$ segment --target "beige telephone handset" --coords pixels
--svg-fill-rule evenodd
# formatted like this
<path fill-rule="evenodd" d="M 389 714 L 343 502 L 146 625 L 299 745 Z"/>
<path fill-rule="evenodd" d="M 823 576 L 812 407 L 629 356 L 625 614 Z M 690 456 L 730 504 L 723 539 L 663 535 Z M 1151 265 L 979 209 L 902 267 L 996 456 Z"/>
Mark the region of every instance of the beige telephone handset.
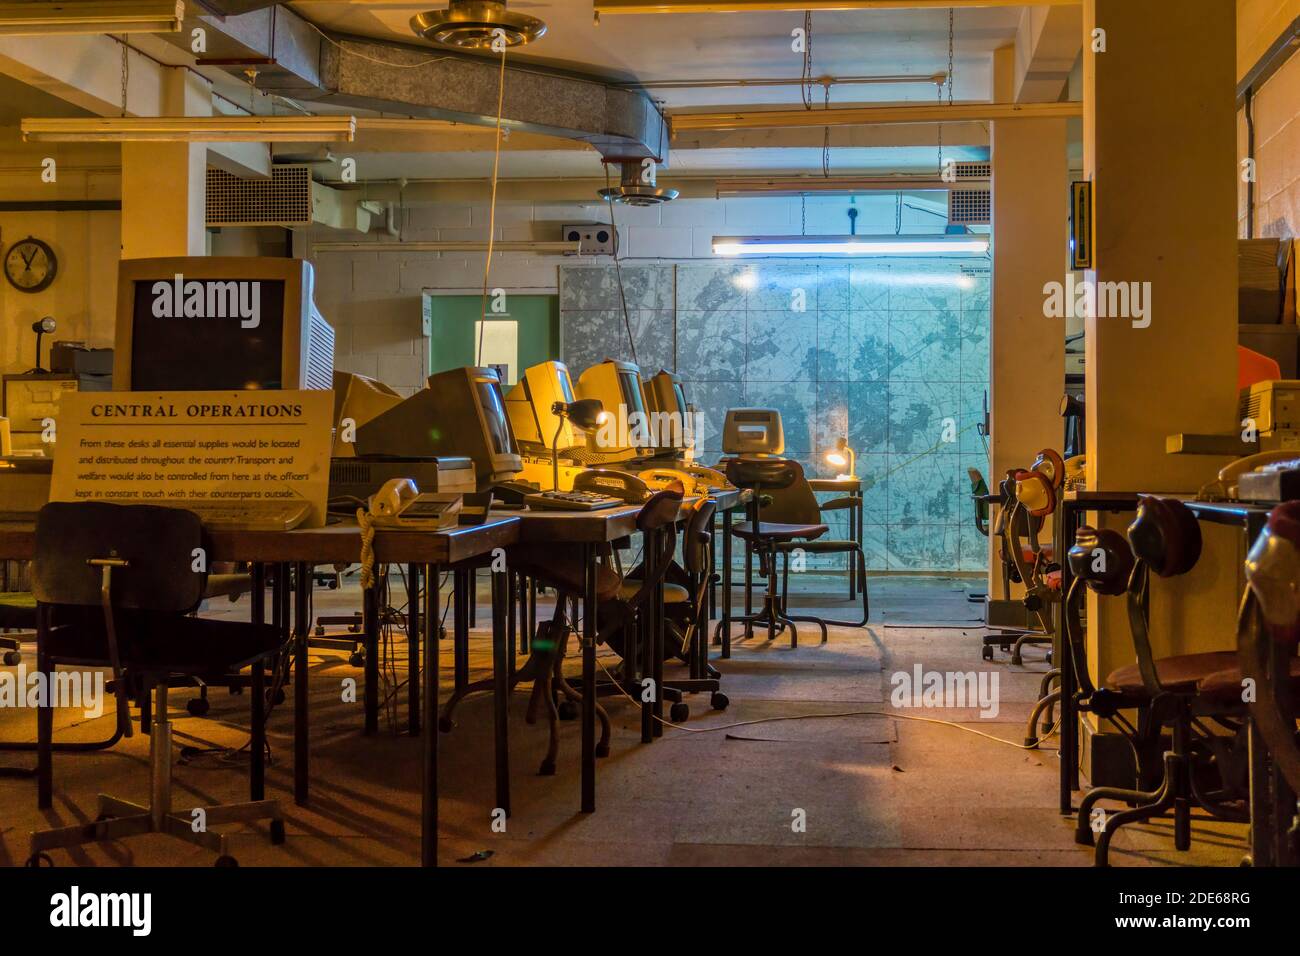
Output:
<path fill-rule="evenodd" d="M 709 490 L 735 490 L 733 486 L 721 471 L 701 465 L 691 464 L 684 466 L 683 471 L 695 478 L 697 487 L 703 485 Z"/>
<path fill-rule="evenodd" d="M 707 494 L 708 490 L 707 485 L 700 488 L 701 482 L 697 477 L 684 470 L 669 468 L 653 468 L 639 472 L 638 477 L 645 482 L 647 486 L 657 491 L 666 488 L 674 482 L 680 482 L 686 496 Z"/>
<path fill-rule="evenodd" d="M 1242 474 L 1262 469 L 1269 465 L 1279 462 L 1298 459 L 1296 449 L 1278 450 L 1260 452 L 1231 462 L 1220 469 L 1216 480 L 1207 483 L 1198 491 L 1197 499 L 1203 501 L 1226 500 L 1238 500 L 1238 480 Z"/>
<path fill-rule="evenodd" d="M 462 505 L 462 495 L 446 493 L 420 493 L 414 481 L 407 479 L 392 479 L 385 483 L 370 500 L 370 510 L 375 527 L 402 530 L 438 530 L 456 525 Z"/>
<path fill-rule="evenodd" d="M 641 504 L 651 496 L 652 492 L 643 479 L 636 475 L 609 469 L 586 469 L 576 475 L 573 484 L 573 492 L 599 494 L 616 498 L 631 504 Z"/>

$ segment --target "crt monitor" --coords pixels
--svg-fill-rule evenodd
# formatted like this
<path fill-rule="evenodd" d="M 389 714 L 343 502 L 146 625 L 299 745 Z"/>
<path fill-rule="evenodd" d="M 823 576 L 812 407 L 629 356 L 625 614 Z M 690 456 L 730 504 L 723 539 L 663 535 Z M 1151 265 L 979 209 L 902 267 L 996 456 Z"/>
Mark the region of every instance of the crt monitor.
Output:
<path fill-rule="evenodd" d="M 656 430 L 657 444 L 664 448 L 684 449 L 690 446 L 693 433 L 693 424 L 689 418 L 691 411 L 681 377 L 662 368 L 644 384 L 644 392 L 650 412 L 656 417 Z"/>
<path fill-rule="evenodd" d="M 221 257 L 179 257 L 123 260 L 119 268 L 117 325 L 113 375 L 117 390 L 331 389 L 335 333 L 313 304 L 314 269 L 309 261 L 285 258 Z"/>
<path fill-rule="evenodd" d="M 626 445 L 602 445 L 599 451 L 613 453 L 624 452 L 650 446 L 647 411 L 639 367 L 631 363 L 609 359 L 590 367 L 579 376 L 577 387 L 579 397 L 583 399 L 598 399 L 611 418 L 615 442 L 626 441 Z M 637 442 L 638 437 L 645 440 Z"/>
<path fill-rule="evenodd" d="M 723 438 L 723 450 L 725 454 L 750 455 L 780 455 L 784 450 L 784 438 L 781 417 L 778 410 L 765 408 L 740 408 L 728 410 L 725 420 Z"/>
<path fill-rule="evenodd" d="M 549 451 L 555 442 L 558 428 L 559 436 L 557 447 L 561 452 L 585 446 L 583 431 L 551 411 L 555 402 L 572 403 L 577 398 L 567 366 L 562 362 L 551 360 L 532 366 L 525 371 L 518 382 L 505 396 L 506 406 L 514 436 L 522 447 Z"/>
<path fill-rule="evenodd" d="M 491 368 L 463 367 L 431 375 L 425 388 L 357 428 L 355 450 L 358 456 L 381 456 L 415 458 L 468 457 L 474 462 L 478 489 L 485 490 L 495 483 L 514 478 L 523 468 L 506 411 L 498 373 Z"/>

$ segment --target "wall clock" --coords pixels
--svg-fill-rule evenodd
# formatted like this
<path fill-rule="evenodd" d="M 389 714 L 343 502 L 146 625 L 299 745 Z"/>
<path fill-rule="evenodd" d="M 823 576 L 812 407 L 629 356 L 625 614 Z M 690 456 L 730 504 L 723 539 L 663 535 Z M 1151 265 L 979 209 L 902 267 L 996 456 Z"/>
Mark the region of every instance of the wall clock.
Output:
<path fill-rule="evenodd" d="M 28 293 L 38 293 L 49 287 L 56 277 L 58 265 L 57 258 L 53 250 L 46 242 L 30 237 L 14 243 L 4 257 L 4 273 L 10 284 L 20 291 Z"/>

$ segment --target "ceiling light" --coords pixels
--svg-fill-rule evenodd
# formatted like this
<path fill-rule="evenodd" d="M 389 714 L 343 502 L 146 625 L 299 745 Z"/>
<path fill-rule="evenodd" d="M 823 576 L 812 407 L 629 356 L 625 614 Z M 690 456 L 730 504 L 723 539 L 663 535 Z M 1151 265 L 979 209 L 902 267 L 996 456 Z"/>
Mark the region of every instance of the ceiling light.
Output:
<path fill-rule="evenodd" d="M 640 207 L 650 207 L 674 200 L 679 196 L 678 190 L 661 187 L 654 181 L 654 165 L 644 166 L 642 159 L 621 162 L 620 186 L 598 189 L 598 195 L 604 200 Z"/>
<path fill-rule="evenodd" d="M 17 35 L 37 36 L 67 34 L 140 33 L 177 32 L 181 29 L 184 17 L 184 3 L 179 0 L 62 0 L 55 2 L 36 0 L 33 2 L 0 2 L 0 35 L 10 36 Z"/>
<path fill-rule="evenodd" d="M 885 236 L 881 237 L 843 235 L 827 236 L 714 237 L 713 253 L 721 256 L 773 255 L 987 255 L 989 248 L 989 237 L 968 235 L 940 236 Z"/>
<path fill-rule="evenodd" d="M 449 8 L 429 11 L 412 17 L 411 26 L 416 34 L 434 43 L 465 50 L 491 51 L 494 40 L 502 36 L 507 47 L 521 46 L 537 40 L 546 33 L 546 24 L 533 16 L 508 11 L 505 0 L 450 0 Z"/>
<path fill-rule="evenodd" d="M 812 194 L 839 195 L 852 195 L 868 192 L 931 191 L 947 191 L 953 186 L 935 175 L 923 176 L 831 177 L 790 177 L 719 179 L 715 182 L 717 199 L 750 196 L 788 197 Z"/>
<path fill-rule="evenodd" d="M 356 119 L 350 116 L 295 116 L 273 117 L 247 116 L 213 116 L 209 117 L 187 117 L 59 118 L 51 119 L 29 118 L 21 120 L 22 139 L 31 142 L 227 142 L 274 142 L 319 143 L 350 142 L 355 138 Z"/>
<path fill-rule="evenodd" d="M 813 110 L 766 110 L 684 113 L 673 113 L 669 118 L 674 137 L 687 131 L 724 131 L 746 129 L 766 129 L 952 122 L 1042 118 L 1074 118 L 1082 115 L 1082 103 L 1077 101 L 1054 103 L 977 103 L 888 105 L 860 107 L 836 107 Z"/>

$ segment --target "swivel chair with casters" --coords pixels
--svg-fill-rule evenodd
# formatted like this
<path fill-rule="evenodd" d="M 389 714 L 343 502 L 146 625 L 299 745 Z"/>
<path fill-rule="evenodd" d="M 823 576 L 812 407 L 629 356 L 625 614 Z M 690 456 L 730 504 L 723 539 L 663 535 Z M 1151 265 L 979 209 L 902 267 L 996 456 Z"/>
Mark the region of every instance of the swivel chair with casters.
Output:
<path fill-rule="evenodd" d="M 1124 590 L 1118 590 L 1125 563 L 1119 534 L 1081 528 L 1069 556 L 1072 573 L 1099 593 L 1125 594 L 1136 661 L 1111 672 L 1098 690 L 1089 684 L 1076 598 L 1067 603 L 1069 642 L 1080 677 L 1080 708 L 1108 719 L 1122 730 L 1134 748 L 1138 772 L 1136 788 L 1102 787 L 1092 788 L 1079 803 L 1075 842 L 1095 846 L 1095 865 L 1106 866 L 1112 836 L 1123 825 L 1173 813 L 1175 849 L 1190 849 L 1192 806 L 1198 806 L 1216 819 L 1246 822 L 1245 727 L 1232 705 L 1202 691 L 1203 684 L 1217 674 L 1236 669 L 1237 687 L 1241 687 L 1235 651 L 1184 654 L 1155 659 L 1149 639 L 1149 573 L 1168 579 L 1193 569 L 1202 551 L 1199 525 L 1187 506 L 1177 499 L 1142 496 L 1128 539 L 1135 559 Z M 1094 839 L 1092 809 L 1102 799 L 1119 800 L 1131 808 L 1108 816 Z M 1232 732 L 1231 737 L 1210 732 L 1205 722 L 1211 721 Z M 1137 710 L 1138 726 L 1130 725 L 1121 711 Z M 1164 751 L 1164 728 L 1170 728 L 1171 750 Z"/>
<path fill-rule="evenodd" d="M 978 469 L 968 467 L 968 476 L 971 488 L 971 494 L 974 510 L 974 522 L 981 535 L 987 538 L 990 533 L 990 504 L 1002 502 L 990 494 L 987 483 L 983 475 Z M 967 596 L 967 600 L 972 603 L 983 603 L 987 597 L 987 592 L 970 591 Z M 1004 580 L 1008 570 L 1004 567 Z"/>
<path fill-rule="evenodd" d="M 6 633 L 10 631 L 34 631 L 36 626 L 36 604 L 34 596 L 29 592 L 0 592 L 0 662 L 7 666 L 17 666 L 21 661 L 21 640 Z"/>
<path fill-rule="evenodd" d="M 263 799 L 265 768 L 264 664 L 280 650 L 280 633 L 267 625 L 198 619 L 189 615 L 203 598 L 206 574 L 192 570 L 192 553 L 205 545 L 199 518 L 191 512 L 173 508 L 87 503 L 50 503 L 38 513 L 33 581 L 38 607 L 38 671 L 52 675 L 59 665 L 112 669 L 119 727 L 125 735 L 132 735 L 126 695 L 129 680 L 154 689 L 156 695 L 150 733 L 151 800 L 147 807 L 101 794 L 96 822 L 32 833 L 28 866 L 53 865 L 47 851 L 143 833 L 164 833 L 218 853 L 217 866 L 236 866 L 225 836 L 210 829 L 194 832 L 190 812 L 173 812 L 171 798 L 171 728 L 167 709 L 169 684 L 174 677 L 217 677 L 251 667 L 251 802 L 203 808 L 209 824 L 270 819 L 272 844 L 284 842 L 284 824 L 278 801 Z M 43 809 L 52 803 L 52 760 L 53 702 L 47 699 L 38 710 L 38 802 Z"/>

